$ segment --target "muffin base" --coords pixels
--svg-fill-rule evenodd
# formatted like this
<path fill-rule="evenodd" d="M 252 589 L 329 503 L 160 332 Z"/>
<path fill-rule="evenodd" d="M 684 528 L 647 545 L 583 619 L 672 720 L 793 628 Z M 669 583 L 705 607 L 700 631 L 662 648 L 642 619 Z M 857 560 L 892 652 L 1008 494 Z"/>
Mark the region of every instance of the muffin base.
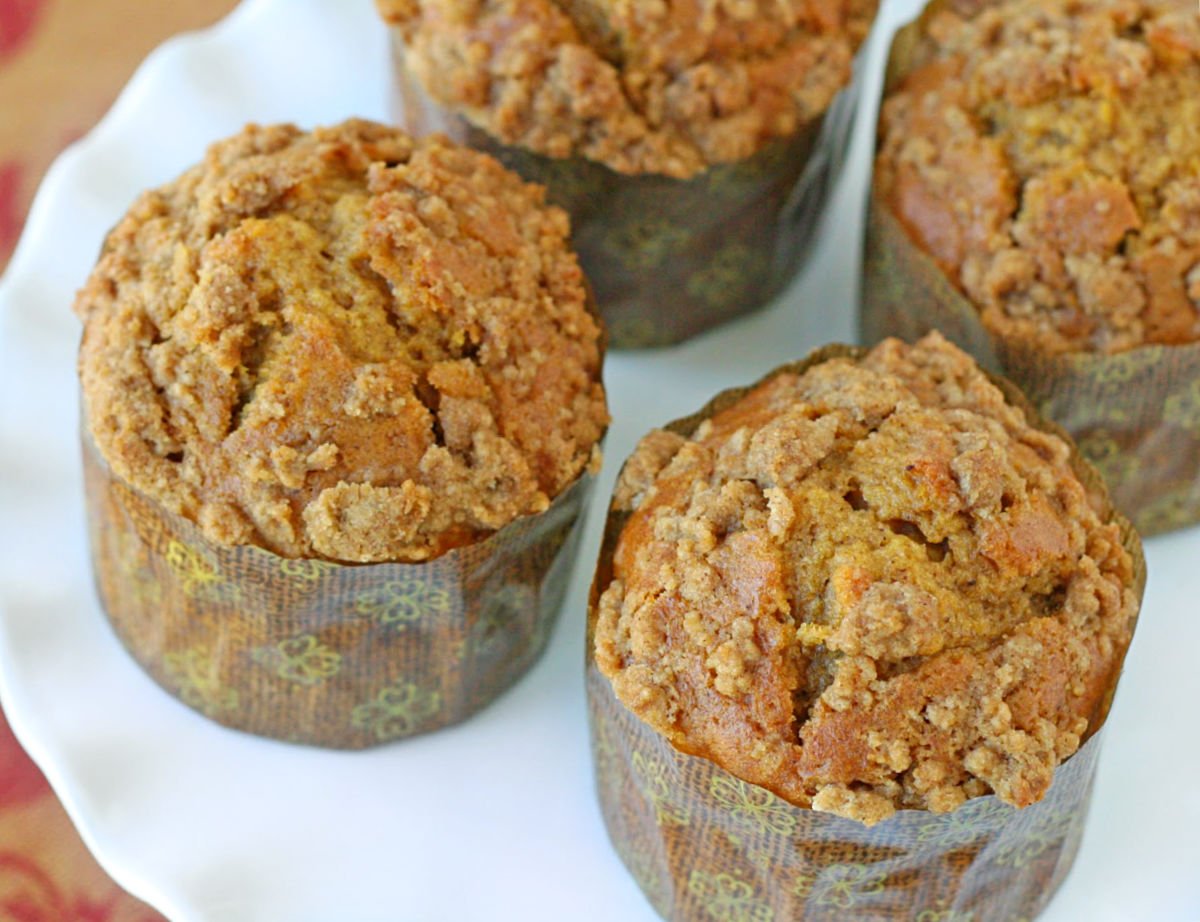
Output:
<path fill-rule="evenodd" d="M 616 699 L 608 681 L 593 664 L 588 667 L 587 684 L 592 748 L 602 815 L 616 851 L 656 911 L 673 922 L 706 922 L 712 918 L 747 920 L 921 920 L 925 922 L 987 922 L 1035 917 L 1048 903 L 1071 868 L 1081 837 L 1101 740 L 1096 735 L 1059 768 L 1049 792 L 1040 803 L 1019 811 L 991 796 L 973 799 L 949 815 L 905 810 L 871 828 L 847 819 L 794 806 L 764 789 L 741 780 L 706 759 L 679 752 Z"/>
<path fill-rule="evenodd" d="M 916 920 L 920 922 L 997 922 L 1034 917 L 1046 906 L 1071 868 L 1082 834 L 1099 752 L 1103 717 L 1079 750 L 1057 768 L 1050 788 L 1042 801 L 1020 810 L 992 796 L 974 798 L 948 814 L 903 809 L 871 828 L 846 818 L 793 805 L 764 788 L 742 780 L 706 758 L 682 752 L 622 704 L 594 661 L 594 635 L 599 597 L 612 579 L 612 555 L 629 513 L 610 509 L 589 602 L 586 677 L 591 742 L 601 811 L 613 846 L 657 912 L 673 922 L 706 922 L 712 918 L 758 922 L 777 920 Z M 1130 523 L 1113 509 L 1098 473 L 1073 450 L 1071 465 L 1104 518 L 1120 525 L 1122 544 L 1133 558 L 1134 588 L 1139 600 L 1145 588 L 1146 568 L 1140 539 Z M 739 401 L 752 387 L 723 391 L 698 412 L 663 428 L 689 436 L 700 423 Z M 797 374 L 832 358 L 863 356 L 865 349 L 833 344 L 764 376 L 763 381 L 785 372 Z M 1060 427 L 1040 417 L 1012 382 L 992 377 L 1009 403 L 1021 409 L 1031 424 L 1071 441 Z M 1116 680 L 1102 709 L 1106 717 Z"/>
<path fill-rule="evenodd" d="M 517 520 L 485 540 L 427 562 L 344 565 L 317 559 L 286 559 L 252 546 L 229 547 L 208 542 L 193 523 L 167 512 L 113 475 L 86 434 L 83 454 L 91 554 L 99 599 L 119 639 L 144 670 L 171 695 L 220 724 L 258 735 L 330 748 L 359 749 L 442 728 L 467 718 L 500 695 L 531 667 L 543 650 L 556 619 L 582 528 L 582 513 L 594 479 L 586 473 L 555 500 L 546 512 Z"/>

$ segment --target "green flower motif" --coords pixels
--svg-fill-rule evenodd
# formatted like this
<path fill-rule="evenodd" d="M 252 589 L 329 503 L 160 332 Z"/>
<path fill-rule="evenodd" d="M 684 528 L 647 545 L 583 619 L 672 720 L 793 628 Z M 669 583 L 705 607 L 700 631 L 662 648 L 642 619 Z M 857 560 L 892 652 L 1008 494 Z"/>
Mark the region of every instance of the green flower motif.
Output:
<path fill-rule="evenodd" d="M 666 778 L 666 768 L 662 762 L 644 757 L 641 753 L 634 753 L 632 760 L 634 780 L 638 789 L 654 807 L 656 820 L 660 826 L 687 826 L 690 822 L 690 808 L 674 803 L 671 790 Z"/>
<path fill-rule="evenodd" d="M 323 644 L 312 634 L 306 634 L 284 640 L 273 646 L 260 647 L 253 652 L 253 660 L 270 669 L 280 678 L 303 686 L 314 686 L 337 674 L 340 669 L 342 660 L 341 654 Z"/>
<path fill-rule="evenodd" d="M 710 792 L 714 799 L 736 819 L 746 825 L 755 827 L 766 833 L 789 837 L 794 833 L 797 822 L 794 810 L 770 792 L 732 777 L 714 776 L 710 783 Z"/>
<path fill-rule="evenodd" d="M 885 874 L 862 864 L 843 864 L 831 866 L 824 870 L 813 884 L 811 894 L 817 905 L 830 906 L 847 909 L 855 905 L 861 896 L 882 892 L 885 880 Z"/>
<path fill-rule="evenodd" d="M 1136 457 L 1122 451 L 1119 444 L 1109 431 L 1101 429 L 1097 430 L 1078 440 L 1077 444 L 1084 457 L 1097 468 L 1108 484 L 1129 483 L 1137 477 L 1141 465 Z"/>
<path fill-rule="evenodd" d="M 1173 394 L 1167 398 L 1164 404 L 1164 420 L 1200 436 L 1200 379 L 1195 379 L 1185 392 Z"/>
<path fill-rule="evenodd" d="M 178 689 L 179 697 L 189 706 L 211 717 L 216 717 L 222 713 L 236 710 L 239 704 L 238 690 L 223 688 L 221 684 L 218 665 L 207 647 L 197 646 L 182 652 L 165 654 L 164 667 L 168 681 Z"/>
<path fill-rule="evenodd" d="M 952 909 L 939 911 L 927 908 L 917 915 L 915 922 L 974 922 L 975 916 L 973 912 L 961 912 Z"/>
<path fill-rule="evenodd" d="M 512 639 L 513 624 L 521 618 L 522 614 L 536 608 L 537 602 L 535 591 L 526 584 L 508 584 L 501 588 L 490 597 L 473 634 L 473 650 L 478 655 L 486 655 L 509 647 Z"/>
<path fill-rule="evenodd" d="M 409 735 L 422 726 L 425 721 L 437 714 L 441 706 L 441 692 L 422 690 L 413 683 L 401 682 L 381 690 L 374 700 L 355 706 L 351 716 L 352 724 L 355 728 L 368 731 L 380 740 L 396 739 Z"/>
<path fill-rule="evenodd" d="M 689 876 L 688 891 L 697 898 L 708 915 L 719 922 L 774 922 L 774 909 L 756 897 L 752 888 L 749 884 L 725 873 L 709 874 L 695 869 Z"/>
<path fill-rule="evenodd" d="M 446 614 L 450 609 L 449 595 L 445 590 L 433 587 L 417 579 L 405 578 L 388 582 L 383 587 L 360 594 L 355 601 L 355 609 L 358 614 L 374 619 L 384 626 L 393 626 L 401 630 L 426 615 Z"/>
<path fill-rule="evenodd" d="M 235 601 L 240 594 L 238 587 L 229 583 L 221 573 L 218 565 L 195 550 L 176 540 L 171 540 L 167 546 L 166 561 L 174 573 L 184 594 L 195 599 L 212 602 Z"/>
<path fill-rule="evenodd" d="M 919 828 L 917 832 L 918 844 L 935 846 L 940 850 L 970 845 L 975 843 L 990 831 L 996 821 L 1011 814 L 1013 808 L 998 802 L 980 803 L 977 808 L 973 803 L 963 806 L 950 813 L 938 816 Z"/>
<path fill-rule="evenodd" d="M 1138 376 L 1157 363 L 1158 355 L 1146 349 L 1137 349 L 1104 357 L 1101 366 L 1100 382 L 1107 388 L 1118 389 L 1134 380 Z"/>
<path fill-rule="evenodd" d="M 688 280 L 687 291 L 692 297 L 704 302 L 713 308 L 722 308 L 745 296 L 754 283 L 767 271 L 766 259 L 762 254 L 741 243 L 736 243 L 724 248 L 714 256 L 708 266 L 695 274 Z"/>
<path fill-rule="evenodd" d="M 763 871 L 768 871 L 775 864 L 775 860 L 767 851 L 756 851 L 752 850 L 747 853 L 747 857 L 751 864 Z"/>
<path fill-rule="evenodd" d="M 319 581 L 324 574 L 333 570 L 335 565 L 323 561 L 308 559 L 280 559 L 279 564 L 279 569 L 282 575 L 299 584 L 313 584 Z"/>
<path fill-rule="evenodd" d="M 648 215 L 638 220 L 631 221 L 620 226 L 602 242 L 602 246 L 605 251 L 627 268 L 635 270 L 647 270 L 662 265 L 672 254 L 685 246 L 690 238 L 690 233 L 661 215 Z"/>
<path fill-rule="evenodd" d="M 1029 827 L 1017 841 L 1005 845 L 997 851 L 995 860 L 998 865 L 1021 868 L 1051 849 L 1060 847 L 1068 835 L 1073 817 L 1070 812 L 1042 810 L 1037 813 Z"/>

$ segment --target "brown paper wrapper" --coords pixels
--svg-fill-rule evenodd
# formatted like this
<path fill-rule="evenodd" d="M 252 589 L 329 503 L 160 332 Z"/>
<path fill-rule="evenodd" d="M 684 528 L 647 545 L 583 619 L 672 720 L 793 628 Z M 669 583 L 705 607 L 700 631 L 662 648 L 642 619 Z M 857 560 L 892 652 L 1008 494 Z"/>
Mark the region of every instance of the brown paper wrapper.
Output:
<path fill-rule="evenodd" d="M 682 753 L 616 699 L 610 683 L 595 664 L 593 639 L 599 595 L 611 580 L 612 553 L 629 514 L 610 509 L 589 607 L 586 675 L 592 747 L 601 812 L 616 851 L 655 909 L 672 922 L 894 921 L 915 922 L 1011 922 L 1032 919 L 1045 907 L 1071 868 L 1082 834 L 1101 738 L 1097 731 L 1059 768 L 1043 801 L 1017 810 L 994 796 L 974 798 L 948 815 L 907 809 L 872 827 L 834 815 L 797 807 L 764 789 L 744 781 L 705 758 Z M 1112 510 L 1097 472 L 1073 452 L 1072 465 L 1104 514 L 1121 525 L 1123 544 L 1134 558 L 1136 591 L 1140 599 L 1146 574 L 1140 540 L 1128 521 Z M 701 422 L 737 401 L 749 388 L 724 392 L 698 413 L 665 427 L 689 436 Z M 832 345 L 766 376 L 802 371 L 833 357 L 862 355 L 865 350 Z M 1041 419 L 1011 383 L 995 378 L 1011 403 L 1022 408 L 1033 425 L 1062 436 L 1060 428 Z"/>
<path fill-rule="evenodd" d="M 545 513 L 516 520 L 487 539 L 427 562 L 345 565 L 314 559 L 286 559 L 252 546 L 229 547 L 208 541 L 193 523 L 169 513 L 112 474 L 86 435 L 83 458 L 93 565 L 100 601 L 122 643 L 159 685 L 193 709 L 226 726 L 287 741 L 339 748 L 363 748 L 433 730 L 461 721 L 493 700 L 528 670 L 544 648 L 562 600 L 581 529 L 581 514 L 594 478 L 585 474 L 554 501 Z"/>
<path fill-rule="evenodd" d="M 526 179 L 546 186 L 549 200 L 570 213 L 572 241 L 592 285 L 613 347 L 628 348 L 671 345 L 763 306 L 782 290 L 804 263 L 806 251 L 846 151 L 857 102 L 856 84 L 842 89 L 827 112 L 790 138 L 774 142 L 746 161 L 713 167 L 693 179 L 681 180 L 658 175 L 624 175 L 584 158 L 556 159 L 500 143 L 462 117 L 432 100 L 404 65 L 404 45 L 393 28 L 394 117 L 416 136 L 441 131 L 460 143 L 490 154 Z"/>
<path fill-rule="evenodd" d="M 913 239 L 890 210 L 875 197 L 869 207 L 866 230 L 861 332 L 863 341 L 870 344 L 891 335 L 912 341 L 935 328 L 975 357 L 981 365 L 1018 383 L 1040 412 L 1070 431 L 1084 456 L 1103 474 L 1115 503 L 1144 534 L 1154 534 L 1200 522 L 1200 345 L 1147 345 L 1113 355 L 1082 352 L 1053 355 L 1038 351 L 1033 344 L 1005 340 L 984 326 L 977 308 Z M 917 25 L 899 32 L 888 63 L 889 87 L 905 72 L 915 46 Z"/>

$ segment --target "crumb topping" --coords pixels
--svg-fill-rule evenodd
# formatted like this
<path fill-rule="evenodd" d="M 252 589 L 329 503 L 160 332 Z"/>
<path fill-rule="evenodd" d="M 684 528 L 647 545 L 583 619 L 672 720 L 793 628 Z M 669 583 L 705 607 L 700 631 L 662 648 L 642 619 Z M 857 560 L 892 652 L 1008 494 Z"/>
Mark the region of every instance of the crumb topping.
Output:
<path fill-rule="evenodd" d="M 318 556 L 342 561 L 423 560 L 485 536 L 520 516 L 540 512 L 585 470 L 608 420 L 600 377 L 600 331 L 591 314 L 564 212 L 543 204 L 543 193 L 486 157 L 437 138 L 417 142 L 396 130 L 360 120 L 305 133 L 290 125 L 254 126 L 211 147 L 202 163 L 160 189 L 143 194 L 109 236 L 98 264 L 76 301 L 84 330 L 79 362 L 87 419 L 97 447 L 116 474 L 163 506 L 198 523 L 210 539 L 226 544 L 255 544 L 285 556 Z"/>
<path fill-rule="evenodd" d="M 1057 766 L 1097 727 L 1130 638 L 1136 610 L 1131 561 L 1115 524 L 1101 520 L 1068 462 L 1070 449 L 1062 439 L 1032 427 L 966 355 L 934 333 L 913 347 L 888 339 L 860 360 L 830 359 L 801 374 L 778 374 L 699 426 L 690 438 L 663 432 L 648 435 L 623 471 L 616 501 L 632 512 L 615 547 L 612 581 L 599 598 L 595 656 L 622 701 L 680 749 L 703 756 L 797 804 L 875 824 L 901 807 L 946 812 L 972 797 L 990 793 L 1021 807 L 1041 799 Z"/>
<path fill-rule="evenodd" d="M 437 102 L 450 107 L 504 143 L 558 158 L 583 156 L 623 173 L 657 173 L 686 179 L 714 164 L 746 159 L 774 139 L 790 136 L 826 110 L 835 95 L 850 80 L 852 59 L 874 20 L 878 0 L 438 0 L 375 0 L 382 16 L 396 27 L 405 47 L 405 65 Z"/>
<path fill-rule="evenodd" d="M 979 306 L 985 324 L 997 332 L 1053 352 L 1088 350 L 1113 353 L 1148 343 L 1178 344 L 1200 340 L 1200 21 L 1194 0 L 1011 0 L 982 6 L 960 0 L 940 5 L 923 22 L 913 69 L 883 106 L 876 186 L 910 233 Z"/>

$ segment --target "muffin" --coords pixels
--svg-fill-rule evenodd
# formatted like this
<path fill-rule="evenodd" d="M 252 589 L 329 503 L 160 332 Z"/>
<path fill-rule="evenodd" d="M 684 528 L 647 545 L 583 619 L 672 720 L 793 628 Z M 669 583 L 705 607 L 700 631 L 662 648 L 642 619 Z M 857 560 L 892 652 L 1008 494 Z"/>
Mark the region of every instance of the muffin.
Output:
<path fill-rule="evenodd" d="M 101 602 L 123 643 L 157 681 L 212 718 L 251 732 L 331 746 L 362 746 L 459 721 L 516 680 L 541 650 L 561 598 L 578 520 L 607 420 L 601 372 L 602 338 L 569 237 L 569 219 L 529 185 L 485 155 L 362 120 L 304 133 L 291 125 L 253 126 L 211 147 L 202 163 L 163 187 L 142 195 L 110 234 L 75 307 L 84 327 L 79 359 L 93 556 Z"/>
<path fill-rule="evenodd" d="M 797 271 L 846 140 L 855 101 L 848 86 L 854 57 L 873 20 L 878 0 L 668 3 L 644 4 L 611 0 L 506 0 L 494 3 L 376 0 L 381 15 L 391 24 L 396 68 L 396 118 L 417 134 L 437 129 L 496 156 L 527 178 L 546 184 L 551 200 L 570 211 L 577 248 L 616 346 L 641 346 L 674 343 L 768 302 Z M 661 303 L 663 290 L 672 292 L 670 310 Z"/>
<path fill-rule="evenodd" d="M 912 347 L 891 339 L 868 351 L 833 346 L 644 439 L 620 474 L 592 598 L 589 686 L 598 787 L 613 841 L 656 907 L 669 919 L 701 919 L 722 901 L 738 903 L 746 918 L 916 918 L 923 912 L 955 912 L 977 920 L 1028 917 L 1045 904 L 1069 867 L 1082 827 L 1098 740 L 1136 619 L 1145 572 L 1136 535 L 1108 503 L 1099 480 L 1065 440 L 1026 411 L 1018 393 L 990 379 L 961 351 L 933 333 Z"/>
<path fill-rule="evenodd" d="M 1116 504 L 1148 533 L 1200 520 L 1200 19 L 1191 0 L 1008 0 L 990 4 L 934 0 L 922 18 L 895 41 L 882 117 L 868 237 L 863 332 L 869 342 L 888 335 L 914 337 L 936 327 L 1023 388 L 1045 414 L 1068 429 L 1108 480 Z"/>

